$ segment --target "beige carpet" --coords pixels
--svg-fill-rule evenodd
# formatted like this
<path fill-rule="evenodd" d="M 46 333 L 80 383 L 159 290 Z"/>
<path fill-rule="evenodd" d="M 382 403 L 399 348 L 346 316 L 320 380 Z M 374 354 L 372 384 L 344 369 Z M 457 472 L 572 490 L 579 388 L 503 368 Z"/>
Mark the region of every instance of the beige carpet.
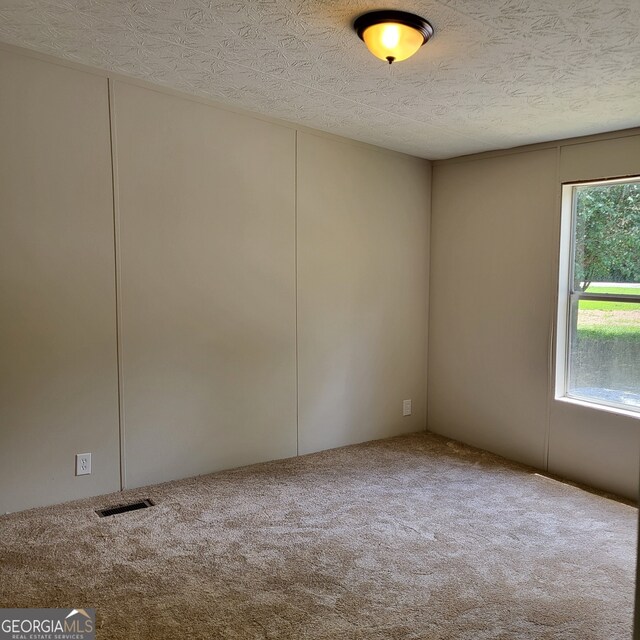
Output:
<path fill-rule="evenodd" d="M 0 517 L 0 606 L 96 607 L 100 638 L 207 639 L 435 639 L 628 640 L 631 636 L 637 511 L 631 506 L 535 475 L 532 471 L 435 436 L 418 434 L 320 453 L 63 505 Z M 130 499 L 149 497 L 158 504 L 151 509 L 100 519 L 92 510 Z"/>

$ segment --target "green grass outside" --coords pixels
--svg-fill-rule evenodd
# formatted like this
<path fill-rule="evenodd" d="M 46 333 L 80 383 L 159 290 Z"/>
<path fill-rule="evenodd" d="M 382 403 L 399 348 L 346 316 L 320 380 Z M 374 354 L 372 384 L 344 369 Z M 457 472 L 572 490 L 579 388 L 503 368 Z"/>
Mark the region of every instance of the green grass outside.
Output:
<path fill-rule="evenodd" d="M 598 287 L 590 286 L 587 290 L 588 293 L 599 294 L 604 293 L 611 294 L 634 295 L 640 295 L 640 288 L 636 287 Z"/>
<path fill-rule="evenodd" d="M 610 314 L 610 321 L 605 324 L 592 324 L 586 319 L 579 323 L 578 332 L 579 339 L 594 340 L 621 340 L 635 342 L 640 342 L 640 321 L 636 324 L 629 324 L 628 318 L 626 323 L 616 317 L 616 311 L 640 311 L 640 303 L 629 303 L 581 300 L 578 309 L 586 311 L 603 311 Z M 610 287 L 589 287 L 587 292 L 596 294 L 603 293 L 612 293 L 624 295 L 640 295 L 640 288 Z"/>
<path fill-rule="evenodd" d="M 577 387 L 590 387 L 638 391 L 640 387 L 640 304 L 593 301 L 580 301 L 579 307 L 577 335 L 572 352 L 572 384 Z M 606 293 L 628 295 L 640 295 L 640 288 L 626 287 L 589 287 L 588 292 L 598 294 Z"/>
<path fill-rule="evenodd" d="M 582 310 L 600 310 L 605 311 L 632 310 L 640 308 L 639 303 L 613 302 L 609 302 L 586 300 L 581 300 L 578 307 Z"/>
<path fill-rule="evenodd" d="M 608 311 L 623 310 L 632 310 L 640 308 L 637 303 L 609 302 L 582 300 L 579 304 L 579 309 L 590 310 L 604 310 Z M 609 294 L 630 295 L 640 295 L 640 288 L 606 287 L 589 287 L 586 293 L 600 294 L 605 293 Z"/>

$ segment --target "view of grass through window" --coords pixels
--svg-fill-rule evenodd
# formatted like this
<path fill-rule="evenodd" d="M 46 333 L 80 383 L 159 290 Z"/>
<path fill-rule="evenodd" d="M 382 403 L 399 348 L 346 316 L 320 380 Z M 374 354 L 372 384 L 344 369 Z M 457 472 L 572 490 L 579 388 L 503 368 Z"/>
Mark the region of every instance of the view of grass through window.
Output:
<path fill-rule="evenodd" d="M 573 288 L 571 296 L 568 394 L 640 410 L 640 181 L 574 187 L 574 239 Z"/>

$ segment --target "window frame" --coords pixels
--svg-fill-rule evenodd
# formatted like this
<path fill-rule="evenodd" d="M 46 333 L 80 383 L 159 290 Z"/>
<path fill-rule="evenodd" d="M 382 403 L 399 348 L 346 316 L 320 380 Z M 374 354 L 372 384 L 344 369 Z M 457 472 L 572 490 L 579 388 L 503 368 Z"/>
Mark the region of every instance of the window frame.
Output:
<path fill-rule="evenodd" d="M 640 289 L 638 295 L 620 294 L 590 294 L 574 290 L 574 278 L 576 243 L 577 207 L 576 187 L 602 186 L 626 183 L 640 183 L 640 176 L 634 176 L 562 183 L 561 200 L 561 215 L 558 298 L 556 328 L 555 361 L 555 399 L 572 401 L 598 409 L 613 411 L 640 418 L 640 408 L 585 396 L 570 393 L 569 384 L 571 369 L 571 342 L 572 316 L 581 300 L 640 303 Z"/>

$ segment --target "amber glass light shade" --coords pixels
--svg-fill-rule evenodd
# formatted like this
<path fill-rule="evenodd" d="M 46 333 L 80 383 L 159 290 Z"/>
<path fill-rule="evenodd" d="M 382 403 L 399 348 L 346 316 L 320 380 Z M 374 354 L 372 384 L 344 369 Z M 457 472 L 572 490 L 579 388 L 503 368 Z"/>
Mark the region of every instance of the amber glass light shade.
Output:
<path fill-rule="evenodd" d="M 404 60 L 415 54 L 424 43 L 424 39 L 421 33 L 410 27 L 396 23 L 382 23 L 370 27 L 363 32 L 363 39 L 368 49 L 375 56 L 387 62 L 390 58 L 395 62 Z"/>
<path fill-rule="evenodd" d="M 427 21 L 420 17 L 405 12 L 388 10 L 372 12 L 360 16 L 354 23 L 354 27 L 360 37 L 365 43 L 370 52 L 375 56 L 390 63 L 404 60 L 415 54 L 420 48 L 433 34 L 433 29 Z"/>

